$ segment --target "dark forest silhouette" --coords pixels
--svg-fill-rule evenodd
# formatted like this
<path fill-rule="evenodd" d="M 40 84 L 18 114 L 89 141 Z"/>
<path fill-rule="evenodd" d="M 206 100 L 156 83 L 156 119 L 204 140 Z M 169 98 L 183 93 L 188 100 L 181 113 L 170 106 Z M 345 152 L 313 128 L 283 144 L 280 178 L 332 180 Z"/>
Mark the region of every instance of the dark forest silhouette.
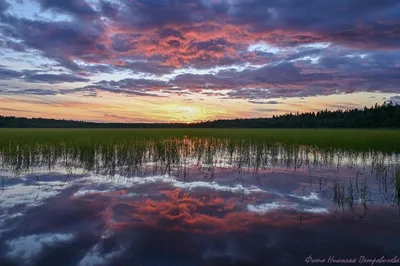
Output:
<path fill-rule="evenodd" d="M 4 116 L 0 116 L 0 128 L 400 128 L 400 105 L 395 105 L 390 102 L 380 105 L 376 104 L 372 108 L 340 110 L 333 111 L 325 110 L 317 112 L 301 113 L 280 115 L 268 118 L 237 119 L 208 121 L 188 124 L 184 123 L 99 123 L 79 121 L 36 118 L 25 118 Z"/>

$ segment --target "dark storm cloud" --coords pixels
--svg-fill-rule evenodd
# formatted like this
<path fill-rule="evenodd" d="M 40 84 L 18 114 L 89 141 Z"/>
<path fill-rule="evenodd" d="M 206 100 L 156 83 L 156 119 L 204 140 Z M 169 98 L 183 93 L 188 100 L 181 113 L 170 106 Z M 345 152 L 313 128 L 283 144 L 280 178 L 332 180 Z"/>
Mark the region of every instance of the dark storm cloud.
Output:
<path fill-rule="evenodd" d="M 58 90 L 44 89 L 0 89 L 0 94 L 13 95 L 29 95 L 44 96 L 55 95 L 59 94 Z"/>
<path fill-rule="evenodd" d="M 117 19 L 124 25 L 146 29 L 160 28 L 166 26 L 187 25 L 210 22 L 220 22 L 238 26 L 249 26 L 249 32 L 265 33 L 259 38 L 266 38 L 271 42 L 287 45 L 325 41 L 338 42 L 351 45 L 358 44 L 367 47 L 398 47 L 398 42 L 400 23 L 398 19 L 400 13 L 398 1 L 375 1 L 371 0 L 365 1 L 305 1 L 301 0 L 289 1 L 276 0 L 272 1 L 256 0 L 246 1 L 242 0 L 234 1 L 134 1 L 122 0 L 121 6 L 123 10 Z"/>
<path fill-rule="evenodd" d="M 214 74 L 181 74 L 168 81 L 160 81 L 149 79 L 125 79 L 117 81 L 100 81 L 84 88 L 91 91 L 100 90 L 118 93 L 137 95 L 152 96 L 161 92 L 179 95 L 189 95 L 193 93 L 201 93 L 205 95 L 216 96 L 227 99 L 244 99 L 256 104 L 279 104 L 279 101 L 264 101 L 262 100 L 286 97 L 303 97 L 361 92 L 375 92 L 398 93 L 400 81 L 398 59 L 400 58 L 395 51 L 383 51 L 364 54 L 357 53 L 353 50 L 338 48 L 334 48 L 317 54 L 317 58 L 311 59 L 301 55 L 289 60 L 282 59 L 280 63 L 268 64 L 262 67 L 245 69 L 240 71 L 236 69 L 222 70 Z M 226 94 L 221 93 L 222 90 L 227 90 Z M 77 92 L 81 89 L 68 92 Z"/>
<path fill-rule="evenodd" d="M 100 8 L 102 15 L 106 16 L 107 17 L 114 18 L 117 16 L 119 7 L 116 3 L 112 3 L 108 1 L 100 1 Z"/>
<path fill-rule="evenodd" d="M 166 82 L 144 79 L 124 79 L 119 81 L 103 81 L 97 82 L 91 85 L 80 88 L 69 90 L 64 90 L 60 93 L 66 94 L 73 93 L 88 93 L 93 94 L 97 91 L 102 91 L 115 93 L 122 94 L 129 96 L 139 96 L 160 97 L 164 97 L 157 94 L 161 89 L 169 87 Z"/>
<path fill-rule="evenodd" d="M 64 13 L 64 12 L 80 16 L 92 16 L 96 14 L 96 13 L 92 6 L 89 5 L 86 1 L 82 0 L 76 1 L 78 0 L 38 0 L 39 3 L 43 9 L 50 9 L 55 11 Z"/>
<path fill-rule="evenodd" d="M 58 91 L 53 90 L 49 89 L 24 89 L 26 90 L 21 90 L 21 94 L 30 95 L 55 95 L 59 94 Z"/>
<path fill-rule="evenodd" d="M 394 52 L 380 52 L 376 54 L 372 53 L 367 55 L 352 55 L 351 51 L 339 50 L 331 53 L 320 54 L 315 64 L 309 59 L 303 59 L 299 58 L 295 61 L 284 61 L 278 64 L 267 65 L 257 69 L 253 69 L 221 71 L 214 75 L 200 75 L 188 74 L 180 75 L 171 81 L 173 85 L 195 91 L 203 89 L 229 90 L 227 97 L 238 99 L 247 99 L 252 100 L 285 97 L 301 97 L 359 92 L 379 92 L 394 93 L 399 92 L 400 77 L 397 73 L 400 69 L 398 63 L 398 55 Z"/>
<path fill-rule="evenodd" d="M 242 1 L 234 1 L 233 15 L 231 19 L 232 23 L 239 23 L 251 25 L 253 30 L 260 31 L 269 31 L 279 29 L 283 31 L 292 32 L 288 34 L 276 35 L 276 41 L 290 45 L 320 41 L 329 41 L 352 45 L 358 44 L 365 47 L 371 47 L 375 46 L 396 48 L 399 43 L 399 31 L 400 22 L 398 18 L 400 14 L 399 2 L 394 0 L 384 1 L 376 1 L 372 0 L 362 1 L 328 0 L 330 1 L 305 1 L 301 0 L 287 1 L 282 1 L 278 0 L 266 2 L 262 0 Z"/>
<path fill-rule="evenodd" d="M 93 74 L 104 73 L 113 73 L 118 69 L 110 65 L 100 64 L 95 64 L 97 65 L 92 65 L 83 67 L 84 73 L 85 71 Z"/>
<path fill-rule="evenodd" d="M 201 50 L 214 51 L 218 52 L 219 51 L 224 51 L 226 46 L 233 45 L 223 38 L 218 38 L 220 39 L 216 39 L 207 41 L 199 42 L 195 44 L 196 48 L 197 49 Z"/>
<path fill-rule="evenodd" d="M 332 79 L 332 75 L 324 73 L 314 73 L 302 74 L 300 68 L 289 62 L 285 62 L 280 64 L 262 67 L 255 70 L 246 70 L 240 71 L 234 70 L 226 71 L 222 71 L 215 75 L 198 75 L 188 74 L 177 76 L 171 83 L 178 86 L 188 88 L 227 89 L 237 89 L 242 94 L 251 93 L 254 91 L 259 91 L 260 88 L 267 93 L 271 93 L 266 89 L 271 89 L 275 91 L 286 91 L 295 92 L 297 88 L 310 83 L 324 81 Z"/>
<path fill-rule="evenodd" d="M 41 51 L 44 57 L 56 60 L 65 68 L 73 70 L 80 70 L 80 67 L 72 60 L 76 59 L 83 60 L 87 62 L 98 62 L 99 58 L 96 57 L 102 56 L 104 61 L 107 59 L 106 48 L 96 41 L 102 36 L 104 30 L 103 26 L 100 22 L 92 23 L 84 23 L 77 21 L 63 22 L 51 22 L 6 16 L 0 20 L 4 23 L 0 27 L 1 32 L 10 39 L 11 38 L 19 40 L 18 45 Z"/>
<path fill-rule="evenodd" d="M 174 1 L 134 1 L 124 0 L 114 3 L 102 1 L 96 6 L 80 1 L 38 0 L 42 8 L 75 15 L 79 17 L 93 16 L 95 21 L 86 23 L 99 23 L 101 14 L 112 19 L 112 24 L 104 25 L 104 28 L 117 29 L 125 34 L 139 34 L 141 27 L 146 38 L 170 47 L 180 48 L 183 55 L 187 52 L 194 53 L 204 49 L 210 52 L 218 52 L 231 53 L 255 40 L 262 40 L 282 46 L 325 41 L 356 45 L 361 48 L 395 48 L 399 46 L 400 13 L 399 3 L 395 1 L 378 2 L 374 1 L 335 1 L 331 0 L 322 2 L 314 1 L 264 1 L 260 0 L 244 1 L 190 1 L 186 0 Z M 65 37 L 69 39 L 67 43 L 78 51 L 86 50 L 79 46 L 101 49 L 106 49 L 98 42 L 104 31 L 99 29 L 95 35 L 84 27 L 71 29 L 71 23 L 64 22 L 64 25 L 53 25 L 53 35 L 46 38 L 62 43 Z M 142 40 L 135 44 L 116 38 L 109 48 L 119 52 L 135 49 L 142 50 L 149 44 Z M 39 36 L 28 35 L 25 39 L 43 40 L 39 29 L 43 28 L 48 32 L 48 26 L 41 24 L 37 21 L 27 21 Z M 16 26 L 14 30 L 26 28 L 21 21 L 8 21 L 8 24 Z M 44 46 L 28 42 L 28 46 L 45 51 Z M 192 43 L 183 48 L 180 40 L 191 39 Z M 93 55 L 89 54 L 87 58 L 82 54 L 76 54 L 79 59 L 89 60 Z M 205 55 L 199 54 L 199 57 L 189 58 L 191 62 L 199 61 Z M 177 38 L 160 42 L 166 38 L 171 38 L 171 34 L 165 34 L 167 29 Z M 185 55 L 181 57 L 179 64 L 188 63 Z M 218 57 L 210 56 L 209 60 L 218 63 Z M 193 32 L 198 34 L 198 40 L 194 40 Z M 61 53 L 69 55 L 68 51 L 61 49 Z M 109 56 L 112 51 L 102 51 Z M 232 54 L 231 59 L 240 56 Z M 230 52 L 229 47 L 235 48 Z M 222 27 L 224 23 L 229 27 Z M 50 42 L 49 46 L 55 44 Z"/>
<path fill-rule="evenodd" d="M 208 8 L 201 4 L 201 1 L 196 1 L 180 0 L 176 1 L 164 0 L 152 1 L 144 0 L 138 1 L 122 0 L 121 4 L 124 8 L 124 12 L 122 12 L 120 19 L 126 24 L 132 26 L 143 28 L 147 28 L 162 27 L 168 25 L 175 25 L 190 24 L 190 23 L 203 21 L 207 19 L 213 20 L 218 10 L 213 9 L 213 7 L 208 7 Z M 206 17 L 202 16 L 208 11 L 208 16 Z"/>
<path fill-rule="evenodd" d="M 145 61 L 147 60 L 143 61 L 139 60 L 134 62 L 128 62 L 121 66 L 121 69 L 129 69 L 135 72 L 150 73 L 157 75 L 167 74 L 172 72 L 176 68 L 169 66 L 167 66 L 160 63 L 162 62 L 156 59 L 152 59 L 154 60 Z"/>
<path fill-rule="evenodd" d="M 55 75 L 44 73 L 24 76 L 25 80 L 32 82 L 88 82 L 91 75 L 123 71 L 160 75 L 172 73 L 177 68 L 190 68 L 201 69 L 237 65 L 252 64 L 243 70 L 227 69 L 205 75 L 185 74 L 173 78 L 168 84 L 147 80 L 111 81 L 88 85 L 89 90 L 98 89 L 116 92 L 146 95 L 161 89 L 168 90 L 175 86 L 179 92 L 200 92 L 205 89 L 220 90 L 230 90 L 228 97 L 255 100 L 276 97 L 300 97 L 364 91 L 398 92 L 400 55 L 400 2 L 395 0 L 380 1 L 370 0 L 359 1 L 329 0 L 325 1 L 241 0 L 229 1 L 195 0 L 124 0 L 116 1 L 36 0 L 43 11 L 69 15 L 64 21 L 56 21 L 18 16 L 4 12 L 8 6 L 7 2 L 0 0 L 0 33 L 3 38 L 0 47 L 23 53 L 31 50 L 38 51 L 44 57 L 54 60 L 63 68 L 73 72 L 76 76 Z M 250 51 L 246 49 L 251 45 L 261 43 L 273 45 L 276 52 L 260 50 Z M 19 71 L 0 69 L 0 79 L 21 78 Z M 332 43 L 328 46 L 312 45 L 322 42 Z"/>
<path fill-rule="evenodd" d="M 26 50 L 24 45 L 18 42 L 16 42 L 9 40 L 3 36 L 0 37 L 3 37 L 3 40 L 0 40 L 0 48 L 4 48 L 13 50 L 14 51 L 21 52 L 25 52 Z"/>
<path fill-rule="evenodd" d="M 154 80 L 144 79 L 133 79 L 127 78 L 129 79 L 125 79 L 117 81 L 106 81 L 104 80 L 93 84 L 104 87 L 116 87 L 124 89 L 135 88 L 142 88 L 152 90 L 157 90 L 166 86 L 166 82 Z"/>
<path fill-rule="evenodd" d="M 9 79 L 22 80 L 32 83 L 55 84 L 67 82 L 67 83 L 76 82 L 86 82 L 90 80 L 80 77 L 75 75 L 67 74 L 40 74 L 35 70 L 27 70 L 17 71 L 13 70 L 0 66 L 0 80 L 11 80 Z M 7 86 L 7 84 L 2 84 L 2 87 L 0 89 L 0 94 L 9 95 L 36 95 L 40 96 L 49 95 L 56 95 L 61 93 L 57 90 L 48 89 L 42 88 L 27 88 L 29 89 L 12 86 L 14 87 Z"/>
<path fill-rule="evenodd" d="M 54 84 L 66 82 L 70 83 L 73 82 L 86 82 L 90 80 L 88 79 L 77 76 L 68 74 L 29 74 L 31 75 L 26 75 L 24 76 L 24 80 L 28 82 L 41 83 L 45 83 Z"/>
<path fill-rule="evenodd" d="M 0 78 L 5 80 L 10 79 L 23 79 L 28 82 L 37 83 L 44 83 L 53 84 L 66 82 L 70 83 L 71 82 L 86 82 L 90 79 L 83 78 L 75 75 L 63 73 L 64 74 L 41 74 L 36 70 L 26 70 L 16 71 L 5 67 L 0 65 Z"/>
<path fill-rule="evenodd" d="M 190 24 L 207 21 L 216 21 L 220 18 L 225 18 L 229 24 L 238 25 L 250 25 L 253 30 L 260 31 L 282 29 L 323 33 L 326 37 L 334 33 L 345 36 L 351 35 L 345 31 L 356 27 L 356 22 L 360 20 L 373 23 L 381 18 L 396 20 L 399 11 L 395 9 L 400 4 L 396 1 L 343 1 L 305 1 L 301 0 L 289 1 L 276 0 L 272 1 L 256 0 L 246 1 L 242 0 L 234 1 L 190 1 L 186 0 L 172 1 L 136 1 L 122 0 L 120 5 L 125 8 L 125 14 L 121 15 L 120 19 L 132 26 L 145 28 L 162 27 L 168 25 Z M 296 35 L 305 39 L 312 39 L 313 37 L 304 33 Z"/>
<path fill-rule="evenodd" d="M 114 51 L 119 52 L 126 52 L 132 49 L 135 49 L 135 44 L 130 42 L 127 42 L 126 40 L 126 36 L 121 35 L 117 34 L 112 37 L 112 43 L 111 47 Z M 135 36 L 130 36 L 131 38 Z"/>
<path fill-rule="evenodd" d="M 7 1 L 5 0 L 0 0 L 0 15 L 6 10 L 8 9 L 9 5 Z"/>
<path fill-rule="evenodd" d="M 22 76 L 22 73 L 5 67 L 0 65 L 0 79 L 5 80 L 19 78 Z"/>

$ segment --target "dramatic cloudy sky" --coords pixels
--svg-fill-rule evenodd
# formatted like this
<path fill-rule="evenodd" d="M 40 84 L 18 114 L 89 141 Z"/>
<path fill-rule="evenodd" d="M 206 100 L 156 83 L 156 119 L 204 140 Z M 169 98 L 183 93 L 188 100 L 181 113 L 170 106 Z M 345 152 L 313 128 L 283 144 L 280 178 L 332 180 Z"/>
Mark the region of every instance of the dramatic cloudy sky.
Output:
<path fill-rule="evenodd" d="M 288 112 L 361 107 L 390 100 L 400 102 L 400 0 L 326 0 L 322 1 L 302 0 L 0 0 L 0 114 L 35 117 L 67 118 L 97 121 L 143 122 L 156 121 L 195 121 L 222 118 L 245 117 L 265 117 Z"/>

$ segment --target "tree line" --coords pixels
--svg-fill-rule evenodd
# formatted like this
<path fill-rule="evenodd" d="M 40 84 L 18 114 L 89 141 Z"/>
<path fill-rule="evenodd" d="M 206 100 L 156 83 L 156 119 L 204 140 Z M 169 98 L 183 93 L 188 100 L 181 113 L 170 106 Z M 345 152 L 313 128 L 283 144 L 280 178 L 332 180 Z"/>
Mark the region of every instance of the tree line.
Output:
<path fill-rule="evenodd" d="M 400 128 L 400 105 L 389 102 L 381 105 L 375 104 L 375 106 L 368 108 L 358 109 L 338 110 L 334 111 L 324 110 L 317 112 L 297 113 L 291 113 L 270 118 L 237 119 L 208 121 L 188 124 L 184 123 L 100 123 L 80 121 L 37 118 L 28 118 L 8 116 L 0 116 L 0 128 Z"/>

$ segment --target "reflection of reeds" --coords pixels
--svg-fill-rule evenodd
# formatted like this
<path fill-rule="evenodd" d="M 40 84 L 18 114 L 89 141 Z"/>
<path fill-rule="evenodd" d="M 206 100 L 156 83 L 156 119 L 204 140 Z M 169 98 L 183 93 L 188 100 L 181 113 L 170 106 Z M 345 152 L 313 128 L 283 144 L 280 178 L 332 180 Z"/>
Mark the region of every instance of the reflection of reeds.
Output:
<path fill-rule="evenodd" d="M 347 206 L 348 206 L 350 211 L 353 212 L 354 210 L 354 201 L 356 197 L 355 192 L 356 192 L 352 182 L 351 179 L 347 188 L 348 190 L 346 200 Z"/>
<path fill-rule="evenodd" d="M 343 209 L 344 207 L 345 199 L 345 195 L 344 184 L 337 180 L 335 180 L 333 186 L 333 201 L 336 206 L 340 209 Z"/>
<path fill-rule="evenodd" d="M 239 173 L 243 171 L 252 171 L 257 172 L 263 169 L 270 169 L 278 166 L 296 170 L 302 168 L 307 169 L 311 172 L 319 167 L 331 167 L 336 169 L 338 175 L 340 166 L 363 168 L 372 164 L 371 171 L 376 173 L 381 192 L 386 195 L 390 195 L 393 184 L 399 190 L 399 181 L 394 182 L 390 176 L 393 166 L 390 166 L 391 155 L 369 150 L 360 152 L 349 149 L 326 148 L 315 146 L 308 146 L 293 144 L 272 143 L 268 141 L 254 140 L 250 138 L 239 139 L 235 138 L 176 136 L 156 137 L 148 136 L 144 137 L 113 139 L 86 139 L 85 143 L 82 139 L 66 138 L 61 141 L 38 139 L 34 142 L 26 139 L 10 139 L 7 143 L 0 141 L 0 163 L 3 168 L 12 169 L 16 174 L 27 171 L 36 167 L 44 167 L 49 170 L 57 166 L 69 169 L 79 168 L 97 173 L 111 175 L 119 174 L 129 176 L 137 174 L 151 169 L 153 174 L 174 174 L 187 178 L 189 167 L 194 166 L 205 171 L 206 178 L 214 178 L 216 167 L 228 167 L 236 169 Z M 351 183 L 346 187 L 347 205 L 352 206 L 355 198 L 353 191 L 355 187 L 362 200 L 367 197 L 356 180 L 355 184 Z M 336 197 L 340 204 L 346 200 L 339 200 L 343 195 L 343 187 L 336 183 Z M 396 200 L 400 197 L 396 194 Z"/>
<path fill-rule="evenodd" d="M 362 218 L 366 216 L 368 209 L 367 204 L 373 202 L 373 188 L 370 187 L 366 177 L 360 180 L 360 172 L 358 171 L 354 180 L 350 177 L 346 178 L 335 178 L 337 179 L 320 178 L 318 187 L 320 194 L 324 198 L 332 200 L 334 205 L 338 210 L 356 212 L 356 207 L 361 207 L 363 214 L 355 213 L 358 217 Z M 375 172 L 378 183 L 378 191 L 374 191 L 381 197 L 381 204 L 393 205 L 393 202 L 400 209 L 400 164 L 390 164 L 385 166 L 379 165 L 379 169 Z"/>
<path fill-rule="evenodd" d="M 371 163 L 378 176 L 387 176 L 387 166 L 388 156 L 378 152 L 357 152 L 350 150 L 327 148 L 321 148 L 314 146 L 286 145 L 246 139 L 226 139 L 211 137 L 186 137 L 143 138 L 115 140 L 108 141 L 102 140 L 89 140 L 85 142 L 72 139 L 59 142 L 50 141 L 26 142 L 18 140 L 11 140 L 6 145 L 0 142 L 0 162 L 3 168 L 13 169 L 17 173 L 37 167 L 45 167 L 49 170 L 57 166 L 65 167 L 69 169 L 78 168 L 104 174 L 113 175 L 117 173 L 129 176 L 147 170 L 147 165 L 151 164 L 153 168 L 153 173 L 170 174 L 179 170 L 183 176 L 187 176 L 187 168 L 192 165 L 196 165 L 198 169 L 206 168 L 208 172 L 213 172 L 219 161 L 219 167 L 234 167 L 238 172 L 245 171 L 252 171 L 257 172 L 262 169 L 268 169 L 278 166 L 282 166 L 295 170 L 305 167 L 312 171 L 318 167 L 334 167 L 338 170 L 341 164 L 351 167 L 359 167 Z M 384 179 L 380 180 L 384 189 Z"/>
<path fill-rule="evenodd" d="M 396 167 L 395 176 L 395 182 L 396 200 L 398 207 L 400 207 L 400 166 L 398 166 Z"/>
<path fill-rule="evenodd" d="M 285 167 L 294 171 L 309 170 L 311 175 L 313 171 L 327 167 L 336 169 L 334 175 L 340 177 L 340 170 L 344 167 L 359 169 L 355 179 L 335 179 L 332 183 L 326 178 L 319 182 L 319 189 L 323 197 L 332 197 L 335 206 L 341 210 L 348 208 L 351 212 L 355 212 L 357 205 L 362 206 L 365 216 L 367 212 L 367 203 L 371 201 L 371 187 L 368 183 L 366 178 L 360 181 L 360 169 L 369 169 L 375 174 L 382 202 L 394 204 L 400 207 L 400 166 L 392 154 L 368 149 L 358 150 L 311 145 L 305 145 L 292 141 L 280 143 L 269 139 L 254 139 L 250 137 L 232 138 L 211 135 L 206 137 L 172 135 L 167 131 L 165 136 L 144 136 L 113 138 L 102 138 L 98 136 L 91 138 L 77 138 L 73 135 L 62 138 L 47 139 L 36 137 L 31 139 L 15 138 L 4 139 L 0 140 L 0 164 L 3 169 L 13 170 L 17 174 L 39 168 L 50 170 L 56 167 L 62 167 L 68 170 L 68 177 L 72 175 L 73 169 L 83 169 L 84 171 L 113 176 L 117 174 L 128 176 L 143 174 L 148 171 L 152 174 L 166 174 L 187 179 L 190 169 L 201 171 L 205 179 L 213 179 L 217 173 L 217 167 L 235 169 L 239 174 L 245 171 L 261 174 L 263 170 Z M 239 175 L 243 183 L 243 176 Z"/>
<path fill-rule="evenodd" d="M 361 183 L 359 187 L 357 183 L 357 188 L 359 192 L 359 197 L 361 201 L 361 203 L 363 207 L 364 212 L 364 216 L 366 215 L 367 211 L 367 203 L 369 195 L 368 186 L 366 179 L 365 179 L 363 183 Z"/>

